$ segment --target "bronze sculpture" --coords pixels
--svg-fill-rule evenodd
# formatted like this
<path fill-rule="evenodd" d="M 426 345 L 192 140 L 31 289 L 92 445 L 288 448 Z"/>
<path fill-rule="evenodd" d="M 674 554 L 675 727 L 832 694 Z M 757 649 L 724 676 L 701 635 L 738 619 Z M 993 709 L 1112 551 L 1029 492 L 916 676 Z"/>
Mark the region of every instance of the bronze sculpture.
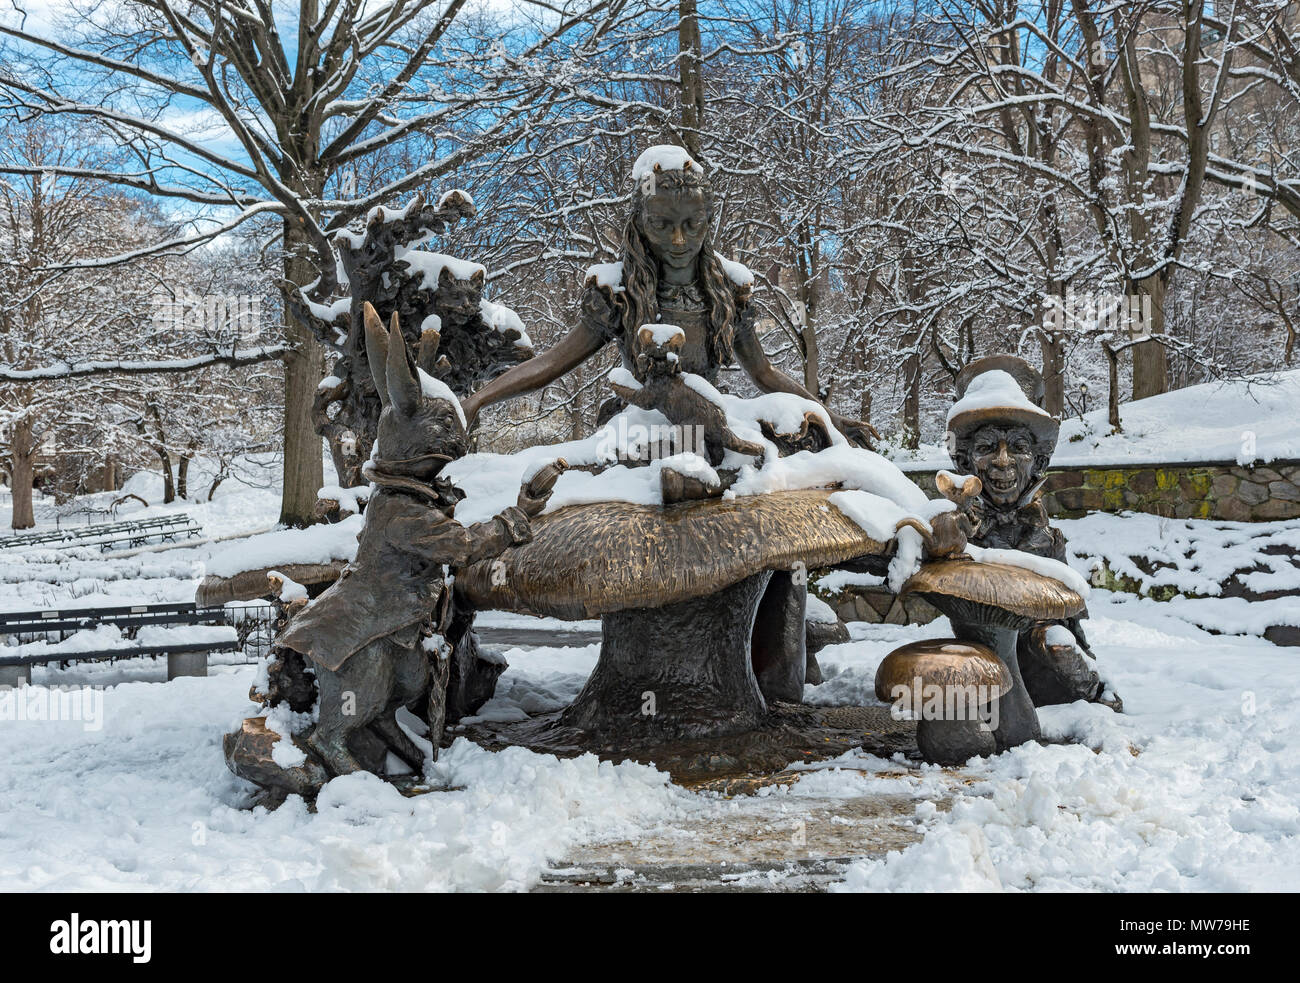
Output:
<path fill-rule="evenodd" d="M 957 403 L 952 418 L 958 466 L 980 477 L 940 485 L 960 509 L 936 514 L 901 473 L 881 508 L 906 504 L 907 519 L 882 528 L 834 500 L 842 478 L 892 464 L 845 446 L 845 437 L 867 445 L 875 430 L 826 410 L 804 388 L 771 367 L 756 337 L 748 271 L 718 256 L 711 245 L 712 195 L 701 167 L 676 148 L 651 148 L 634 167 L 633 210 L 624 227 L 622 261 L 590 271 L 578 324 L 554 348 L 499 375 L 462 404 L 438 378 L 487 380 L 519 352 L 497 350 L 520 339 L 504 335 L 485 347 L 477 329 L 463 332 L 474 367 L 436 361 L 439 332 L 422 324 L 416 358 L 394 315 L 390 332 L 364 304 L 364 350 L 380 402 L 372 460 L 359 470 L 374 484 L 356 557 L 329 591 L 297 609 L 278 638 L 263 704 L 316 716 L 291 736 L 255 717 L 225 741 L 229 767 L 276 795 L 311 794 L 332 777 L 362 769 L 383 774 L 390 752 L 420 773 L 427 753 L 396 722 L 402 707 L 419 711 L 435 756 L 446 724 L 472 712 L 490 695 L 502 666 L 478 658 L 470 625 L 476 609 L 501 609 L 567 619 L 602 618 L 601 657 L 582 691 L 567 709 L 494 732 L 538 750 L 642 756 L 660 762 L 667 746 L 683 772 L 742 770 L 761 758 L 782 767 L 795 757 L 839 752 L 868 729 L 839 713 L 801 706 L 805 684 L 819 676 L 805 616 L 807 570 L 854 561 L 911 571 L 920 554 L 931 561 L 905 584 L 949 615 L 958 640 L 898 654 L 893 668 L 929 672 L 940 685 L 972 682 L 985 688 L 975 709 L 997 714 L 990 726 L 951 716 L 917 730 L 926 759 L 952 763 L 1038 737 L 1028 661 L 1058 655 L 1044 633 L 1052 622 L 1077 626 L 1083 598 L 1050 577 L 963 557 L 968 541 L 1063 558 L 1063 544 L 1037 499 L 1038 480 L 1055 443 L 1056 422 L 1022 393 L 1009 403 L 978 399 Z M 564 463 L 558 460 L 524 481 L 515 505 L 472 527 L 453 521 L 461 494 L 441 472 L 445 464 L 466 454 L 473 418 L 485 406 L 549 383 L 613 341 L 625 363 L 609 377 L 616 394 L 600 414 L 659 412 L 676 430 L 670 457 L 680 455 L 690 473 L 660 467 L 661 505 L 591 498 L 542 514 Z M 758 405 L 720 394 L 712 385 L 734 357 L 764 393 L 789 393 Z M 1004 358 L 964 377 L 961 394 L 978 394 L 990 377 L 1034 380 Z M 651 464 L 623 447 L 619 465 L 599 454 L 579 464 L 586 471 Z M 809 451 L 812 488 L 791 480 L 809 460 L 782 460 Z M 777 472 L 778 482 L 735 483 L 767 467 Z M 276 743 L 295 747 L 300 764 L 277 762 Z M 462 308 L 481 308 L 471 277 Z M 377 231 L 396 237 L 404 222 L 385 219 Z M 367 281 L 392 286 L 379 265 Z"/>
<path fill-rule="evenodd" d="M 1074 618 L 1085 608 L 1083 598 L 1063 583 L 1017 566 L 975 561 L 959 554 L 925 564 L 904 586 L 903 593 L 918 594 L 948 617 L 957 643 L 975 643 L 991 651 L 1009 670 L 1010 686 L 993 701 L 994 720 L 988 722 L 998 752 L 1041 737 L 1035 706 L 1025 685 L 1017 653 L 1020 636 L 1041 622 Z M 988 751 L 969 745 L 970 730 L 932 727 L 931 759 L 943 763 L 959 763 L 972 755 Z"/>
<path fill-rule="evenodd" d="M 991 703 L 1011 690 L 1014 678 L 995 651 L 986 645 L 954 639 L 928 639 L 907 644 L 891 652 L 878 668 L 875 680 L 876 697 L 917 717 L 917 744 L 924 759 L 937 764 L 959 764 L 976 755 L 990 755 L 997 751 Z"/>
<path fill-rule="evenodd" d="M 763 727 L 773 703 L 801 700 L 805 668 L 802 570 L 868 554 L 884 554 L 887 548 L 827 502 L 833 491 L 810 489 L 724 501 L 713 498 L 665 507 L 606 502 L 565 507 L 543 515 L 534 524 L 534 541 L 503 551 L 499 562 L 481 561 L 461 570 L 456 579 L 456 595 L 475 607 L 571 619 L 602 618 L 601 658 L 586 686 L 558 723 L 591 735 L 595 747 L 644 745 L 682 739 L 718 738 Z"/>
<path fill-rule="evenodd" d="M 326 381 L 315 393 L 312 413 L 316 429 L 329 443 L 336 471 L 344 488 L 366 484 L 360 470 L 371 451 L 382 406 L 366 366 L 366 333 L 363 312 L 366 303 L 397 315 L 421 370 L 445 383 L 460 397 L 510 367 L 533 356 L 531 346 L 512 313 L 483 299 L 487 271 L 481 266 L 423 250 L 417 247 L 478 213 L 468 195 L 454 189 L 430 204 L 418 193 L 401 209 L 378 207 L 369 212 L 363 225 L 341 230 L 332 237 L 346 281 L 346 292 L 333 303 L 310 304 L 304 296 L 295 300 L 294 315 L 337 355 Z M 334 270 L 323 270 L 322 283 L 335 284 Z"/>
<path fill-rule="evenodd" d="M 1044 383 L 1039 372 L 1018 356 L 999 355 L 976 360 L 964 368 L 957 380 L 957 400 L 948 418 L 951 457 L 960 472 L 980 478 L 980 492 L 949 496 L 960 501 L 971 522 L 970 541 L 979 547 L 1021 550 L 1065 563 L 1065 541 L 1060 531 L 1052 526 L 1042 501 L 1043 477 L 1057 442 L 1060 423 L 1042 409 Z M 1092 654 L 1081 623 L 1087 611 L 1079 615 L 1035 624 L 1022 633 L 1018 647 L 1020 667 L 1029 696 L 1037 706 L 1085 700 L 1122 708 L 1118 696 L 1105 696 L 1103 683 L 1088 662 Z M 1049 644 L 1048 629 L 1052 623 L 1065 625 L 1077 644 Z"/>
<path fill-rule="evenodd" d="M 660 457 L 688 450 L 701 455 L 716 471 L 718 482 L 707 483 L 695 475 L 685 474 L 665 464 L 660 473 L 662 498 L 665 504 L 720 495 L 732 485 L 738 476 L 737 468 L 720 469 L 727 450 L 747 457 L 758 467 L 766 454 L 763 446 L 737 436 L 730 428 L 723 409 L 689 384 L 683 377 L 680 355 L 686 335 L 677 325 L 644 325 L 638 333 L 636 363 L 644 383 L 630 376 L 610 380 L 611 387 L 626 404 L 660 411 L 670 422 L 668 446 L 661 445 L 653 450 Z M 702 436 L 702 448 L 691 438 L 695 432 Z"/>
<path fill-rule="evenodd" d="M 643 382 L 637 363 L 637 336 L 642 326 L 660 323 L 680 326 L 685 336 L 678 356 L 680 368 L 715 383 L 721 368 L 736 360 L 761 392 L 788 392 L 819 403 L 815 395 L 771 365 L 757 337 L 749 271 L 722 258 L 712 247 L 713 193 L 702 166 L 676 147 L 652 147 L 641 156 L 633 170 L 632 210 L 624 226 L 620 262 L 593 269 L 585 285 L 578 324 L 550 350 L 508 370 L 463 402 L 471 425 L 481 409 L 508 398 L 543 387 L 573 369 L 612 341 L 619 347 L 624 366 Z M 879 434 L 868 424 L 827 411 L 836 429 L 865 447 Z M 600 422 L 604 422 L 621 407 L 612 400 L 601 407 Z"/>
<path fill-rule="evenodd" d="M 468 438 L 452 391 L 417 368 L 394 315 L 388 331 L 369 304 L 364 307 L 368 364 L 382 404 L 374 456 L 363 472 L 378 487 L 368 504 L 356 558 L 327 592 L 299 609 L 278 637 L 265 701 L 269 711 L 283 703 L 295 714 L 316 710 L 316 721 L 306 732 L 291 737 L 302 761 L 291 767 L 278 766 L 261 717 L 226 738 L 226 756 L 232 770 L 276 794 L 313 794 L 328 778 L 361 770 L 383 773 L 389 751 L 421 775 L 425 754 L 397 724 L 395 713 L 406 706 L 423 716 L 435 757 L 447 715 L 452 676 L 462 688 L 474 647 L 463 645 L 469 620 L 456 614 L 445 578 L 448 571 L 531 541 L 530 518 L 541 513 L 564 462 L 542 468 L 519 492 L 518 502 L 489 521 L 466 527 L 453 520 L 460 493 L 440 472 L 446 463 L 465 454 Z"/>

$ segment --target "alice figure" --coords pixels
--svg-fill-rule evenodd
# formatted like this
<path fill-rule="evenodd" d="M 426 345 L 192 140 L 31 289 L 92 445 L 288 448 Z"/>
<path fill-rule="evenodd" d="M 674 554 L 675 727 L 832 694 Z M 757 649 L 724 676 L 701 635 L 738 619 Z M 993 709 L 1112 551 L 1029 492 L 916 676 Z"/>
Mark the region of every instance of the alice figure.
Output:
<path fill-rule="evenodd" d="M 678 353 L 681 371 L 697 374 L 715 385 L 721 369 L 736 360 L 761 392 L 788 392 L 816 402 L 816 396 L 770 364 L 755 331 L 755 310 L 750 300 L 752 276 L 745 267 L 722 258 L 712 247 L 713 197 L 702 167 L 680 148 L 660 145 L 644 152 L 633 167 L 633 208 L 624 228 L 621 262 L 593 267 L 584 286 L 579 323 L 550 350 L 511 369 L 462 402 L 470 422 L 484 407 L 541 388 L 582 364 L 609 342 L 618 344 L 624 366 L 640 379 L 636 356 L 638 331 L 643 325 L 659 323 L 679 326 L 686 336 Z M 870 425 L 827 410 L 833 424 L 851 441 L 866 447 L 877 434 Z M 600 415 L 602 424 L 615 409 L 607 404 Z"/>

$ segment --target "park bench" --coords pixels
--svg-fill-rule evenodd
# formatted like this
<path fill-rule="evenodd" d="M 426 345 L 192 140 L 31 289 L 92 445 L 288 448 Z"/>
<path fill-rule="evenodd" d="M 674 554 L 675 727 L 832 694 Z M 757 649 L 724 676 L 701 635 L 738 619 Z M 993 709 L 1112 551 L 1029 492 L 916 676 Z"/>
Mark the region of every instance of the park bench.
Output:
<path fill-rule="evenodd" d="M 0 685 L 19 685 L 30 681 L 31 666 L 54 662 L 99 661 L 125 658 L 167 656 L 169 680 L 183 675 L 200 676 L 207 675 L 207 656 L 216 652 L 240 652 L 253 635 L 270 637 L 272 618 L 271 605 L 238 608 L 204 607 L 191 602 L 73 609 L 53 609 L 0 613 L 0 635 L 18 640 L 0 649 Z M 119 637 L 102 640 L 87 636 L 106 625 L 122 633 Z"/>
<path fill-rule="evenodd" d="M 184 513 L 173 514 L 111 523 L 89 525 L 74 529 L 59 529 L 36 533 L 21 534 L 0 539 L 0 549 L 14 549 L 47 546 L 58 548 L 95 544 L 105 551 L 123 543 L 134 546 L 147 544 L 150 540 L 176 542 L 180 536 L 192 537 L 202 535 L 202 528 Z"/>

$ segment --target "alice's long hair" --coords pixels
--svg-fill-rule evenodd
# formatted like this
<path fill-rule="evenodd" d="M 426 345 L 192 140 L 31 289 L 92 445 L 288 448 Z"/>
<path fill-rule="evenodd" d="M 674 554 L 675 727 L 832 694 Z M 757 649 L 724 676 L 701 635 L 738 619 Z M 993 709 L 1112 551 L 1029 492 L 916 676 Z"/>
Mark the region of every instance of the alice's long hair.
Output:
<path fill-rule="evenodd" d="M 711 361 L 719 367 L 731 362 L 738 310 L 733 288 L 712 245 L 713 204 L 711 187 L 699 173 L 665 169 L 655 173 L 654 189 L 656 193 L 685 194 L 702 193 L 706 204 L 708 226 L 697 264 L 698 280 L 707 308 L 708 348 Z M 640 326 L 657 322 L 660 314 L 657 298 L 657 285 L 661 277 L 660 263 L 641 232 L 638 221 L 645 198 L 639 185 L 634 195 L 634 207 L 624 227 L 622 250 L 623 273 L 622 322 L 626 350 L 635 353 L 635 340 Z"/>

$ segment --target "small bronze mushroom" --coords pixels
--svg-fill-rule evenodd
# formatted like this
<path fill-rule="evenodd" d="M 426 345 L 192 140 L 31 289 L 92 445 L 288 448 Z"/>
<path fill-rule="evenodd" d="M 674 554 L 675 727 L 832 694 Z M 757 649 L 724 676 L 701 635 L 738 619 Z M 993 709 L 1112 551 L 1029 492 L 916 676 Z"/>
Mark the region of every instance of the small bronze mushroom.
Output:
<path fill-rule="evenodd" d="M 992 648 L 1010 671 L 1013 681 L 1011 689 L 999 699 L 994 734 L 998 752 L 1040 737 L 1037 714 L 1025 688 L 1018 665 L 1016 651 L 1017 635 L 1043 621 L 1061 620 L 1079 615 L 1084 609 L 1084 598 L 1061 582 L 1021 567 L 959 558 L 926 563 L 903 587 L 902 594 L 918 594 L 950 619 L 955 636 L 965 642 L 977 642 Z"/>
<path fill-rule="evenodd" d="M 972 756 L 990 755 L 997 750 L 993 729 L 989 725 L 989 707 L 1012 688 L 1014 681 L 1009 669 L 989 646 L 952 639 L 930 639 L 907 644 L 891 652 L 879 666 L 875 678 L 876 697 L 918 717 L 917 740 L 922 755 L 927 762 L 948 765 L 962 764 Z"/>

